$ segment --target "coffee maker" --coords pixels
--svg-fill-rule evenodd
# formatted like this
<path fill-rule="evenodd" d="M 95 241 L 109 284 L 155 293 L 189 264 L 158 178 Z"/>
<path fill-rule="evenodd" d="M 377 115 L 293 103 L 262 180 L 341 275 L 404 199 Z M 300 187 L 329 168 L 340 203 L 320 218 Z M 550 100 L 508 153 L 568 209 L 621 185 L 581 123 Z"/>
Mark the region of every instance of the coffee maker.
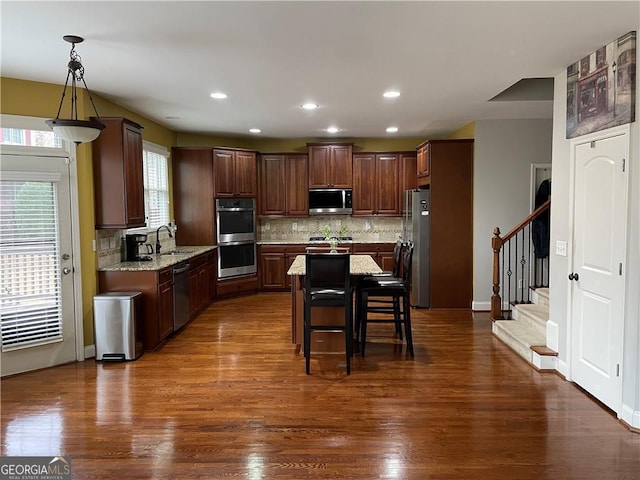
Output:
<path fill-rule="evenodd" d="M 147 240 L 147 234 L 127 234 L 125 238 L 126 257 L 126 261 L 149 261 L 153 259 L 150 256 L 140 255 L 139 250 L 139 246 L 144 244 Z"/>

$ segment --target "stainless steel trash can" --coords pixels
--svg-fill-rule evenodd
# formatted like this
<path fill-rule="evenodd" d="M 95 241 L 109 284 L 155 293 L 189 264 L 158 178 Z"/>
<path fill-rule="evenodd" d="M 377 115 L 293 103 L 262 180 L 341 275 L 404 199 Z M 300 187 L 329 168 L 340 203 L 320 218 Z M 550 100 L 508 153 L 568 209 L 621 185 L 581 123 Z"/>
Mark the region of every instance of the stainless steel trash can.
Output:
<path fill-rule="evenodd" d="M 141 321 L 142 292 L 111 292 L 97 295 L 93 297 L 95 342 L 96 354 L 96 361 L 115 361 L 136 360 L 143 352 L 143 345 L 140 325 Z"/>

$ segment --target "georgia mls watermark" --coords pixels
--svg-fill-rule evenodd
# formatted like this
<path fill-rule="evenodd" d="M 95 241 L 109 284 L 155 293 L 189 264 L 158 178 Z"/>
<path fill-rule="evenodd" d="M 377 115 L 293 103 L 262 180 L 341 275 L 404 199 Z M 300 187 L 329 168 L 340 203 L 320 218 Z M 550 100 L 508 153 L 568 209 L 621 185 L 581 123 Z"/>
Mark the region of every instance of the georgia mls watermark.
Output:
<path fill-rule="evenodd" d="M 35 457 L 0 457 L 0 480 L 71 480 L 71 459 L 65 456 L 47 457 Z"/>

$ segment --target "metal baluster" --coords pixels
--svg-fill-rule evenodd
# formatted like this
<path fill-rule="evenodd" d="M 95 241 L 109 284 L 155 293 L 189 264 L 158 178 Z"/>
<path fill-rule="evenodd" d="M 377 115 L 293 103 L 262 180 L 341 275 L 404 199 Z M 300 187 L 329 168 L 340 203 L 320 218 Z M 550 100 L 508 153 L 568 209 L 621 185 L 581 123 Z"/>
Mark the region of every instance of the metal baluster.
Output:
<path fill-rule="evenodd" d="M 531 232 L 531 224 L 528 224 L 527 227 L 529 231 L 527 238 L 528 238 L 528 250 L 527 257 L 529 260 L 529 265 L 527 279 L 527 303 L 531 303 L 530 295 L 531 293 L 531 287 L 530 289 L 531 283 L 531 245 L 532 241 Z"/>
<path fill-rule="evenodd" d="M 512 274 L 511 265 L 511 239 L 509 239 L 508 244 L 508 267 L 507 274 L 508 278 L 507 297 L 507 319 L 511 320 L 511 278 Z"/>

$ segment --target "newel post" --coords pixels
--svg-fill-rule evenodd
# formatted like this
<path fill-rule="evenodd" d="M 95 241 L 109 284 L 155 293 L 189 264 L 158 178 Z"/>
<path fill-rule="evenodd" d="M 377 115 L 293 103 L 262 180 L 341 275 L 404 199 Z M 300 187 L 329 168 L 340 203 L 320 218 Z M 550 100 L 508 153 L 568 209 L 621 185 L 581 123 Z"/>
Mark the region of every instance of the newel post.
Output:
<path fill-rule="evenodd" d="M 499 254 L 503 244 L 503 240 L 500 236 L 500 229 L 496 226 L 493 231 L 494 236 L 491 241 L 491 244 L 493 252 L 493 267 L 492 286 L 493 294 L 491 298 L 491 316 L 492 320 L 497 320 L 502 318 L 501 300 L 500 293 L 500 275 Z"/>

